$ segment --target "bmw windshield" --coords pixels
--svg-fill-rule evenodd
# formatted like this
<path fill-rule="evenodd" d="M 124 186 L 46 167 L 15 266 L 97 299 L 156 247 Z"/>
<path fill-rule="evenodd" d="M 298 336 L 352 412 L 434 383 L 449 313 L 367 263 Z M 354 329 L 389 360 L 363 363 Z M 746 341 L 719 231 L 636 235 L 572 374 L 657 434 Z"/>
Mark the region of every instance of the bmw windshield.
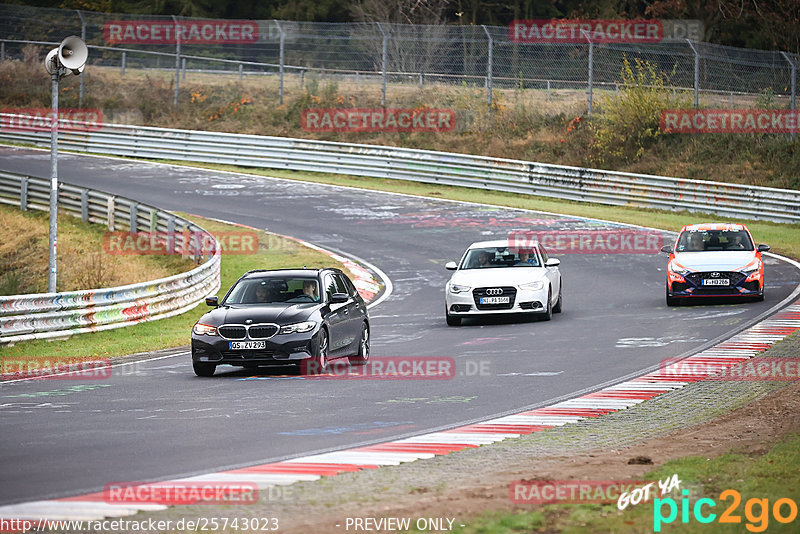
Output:
<path fill-rule="evenodd" d="M 282 303 L 304 303 L 319 302 L 319 295 L 318 282 L 316 278 L 283 277 L 266 277 L 262 278 L 249 278 L 240 280 L 232 289 L 223 304 L 228 305 L 248 305 Z"/>
<path fill-rule="evenodd" d="M 483 248 L 470 249 L 464 258 L 459 269 L 503 268 L 504 267 L 541 267 L 540 259 L 535 250 L 526 251 L 520 250 L 516 252 L 511 251 L 508 247 L 481 247 Z"/>

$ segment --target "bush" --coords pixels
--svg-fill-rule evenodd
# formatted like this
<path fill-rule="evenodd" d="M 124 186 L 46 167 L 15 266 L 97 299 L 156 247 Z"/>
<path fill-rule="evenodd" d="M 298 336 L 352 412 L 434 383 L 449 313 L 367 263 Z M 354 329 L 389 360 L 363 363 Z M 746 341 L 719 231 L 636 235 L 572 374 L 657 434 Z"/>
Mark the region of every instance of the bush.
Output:
<path fill-rule="evenodd" d="M 590 161 L 601 165 L 633 161 L 641 158 L 646 148 L 652 145 L 664 133 L 658 128 L 661 110 L 687 107 L 691 104 L 687 93 L 674 93 L 666 87 L 669 79 L 651 63 L 636 58 L 633 66 L 625 57 L 621 73 L 622 84 L 617 93 L 601 97 L 598 107 L 598 117 L 592 121 L 592 130 L 594 137 L 591 147 Z"/>

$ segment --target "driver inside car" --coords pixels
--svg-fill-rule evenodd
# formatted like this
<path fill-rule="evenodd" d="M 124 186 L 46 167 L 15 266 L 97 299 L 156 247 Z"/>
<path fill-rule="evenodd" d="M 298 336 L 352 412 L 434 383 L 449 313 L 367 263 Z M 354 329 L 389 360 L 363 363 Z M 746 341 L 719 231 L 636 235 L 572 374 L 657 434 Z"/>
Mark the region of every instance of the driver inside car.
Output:
<path fill-rule="evenodd" d="M 319 296 L 317 290 L 317 285 L 316 281 L 312 280 L 304 280 L 302 285 L 303 289 L 303 295 L 311 298 L 315 302 L 319 302 Z"/>

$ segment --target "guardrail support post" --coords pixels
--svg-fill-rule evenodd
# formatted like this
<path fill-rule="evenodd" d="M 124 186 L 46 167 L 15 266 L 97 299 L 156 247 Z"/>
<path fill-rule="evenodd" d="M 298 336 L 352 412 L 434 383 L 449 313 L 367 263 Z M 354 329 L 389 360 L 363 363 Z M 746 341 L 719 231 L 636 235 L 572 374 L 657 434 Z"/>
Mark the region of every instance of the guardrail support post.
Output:
<path fill-rule="evenodd" d="M 20 209 L 23 211 L 27 211 L 28 184 L 29 178 L 26 176 L 21 179 L 20 202 Z"/>
<path fill-rule="evenodd" d="M 130 210 L 129 229 L 131 234 L 136 234 L 138 227 L 138 203 L 131 203 Z"/>
<path fill-rule="evenodd" d="M 122 51 L 121 68 L 121 76 L 125 77 L 126 63 L 126 52 Z"/>
<path fill-rule="evenodd" d="M 382 63 L 381 67 L 382 75 L 382 87 L 381 106 L 385 108 L 386 106 L 386 92 L 387 70 L 387 35 L 384 30 L 380 22 L 376 22 L 377 25 L 382 35 L 382 57 L 381 61 Z"/>
<path fill-rule="evenodd" d="M 493 80 L 492 76 L 493 68 L 493 39 L 485 25 L 481 25 L 488 39 L 488 48 L 487 71 L 487 87 L 488 107 L 492 107 L 493 95 Z"/>
<path fill-rule="evenodd" d="M 694 106 L 696 110 L 699 106 L 699 73 L 700 65 L 699 67 L 700 57 L 699 52 L 690 39 L 685 39 L 691 48 L 695 56 L 694 61 Z"/>
<path fill-rule="evenodd" d="M 796 108 L 796 89 L 797 69 L 797 65 L 791 58 L 787 53 L 782 51 L 781 53 L 786 60 L 791 66 L 791 94 L 790 107 L 793 112 Z M 795 131 L 792 131 L 789 138 L 793 141 L 795 137 Z"/>
<path fill-rule="evenodd" d="M 107 200 L 107 218 L 108 230 L 112 232 L 115 230 L 115 196 L 109 196 Z"/>
<path fill-rule="evenodd" d="M 88 192 L 88 189 L 81 189 L 81 218 L 83 222 L 88 222 L 89 220 Z"/>
<path fill-rule="evenodd" d="M 278 29 L 280 34 L 279 49 L 279 104 L 283 105 L 284 89 L 284 56 L 285 34 L 278 20 L 274 20 L 275 23 Z"/>
<path fill-rule="evenodd" d="M 82 102 L 84 95 L 85 82 L 84 81 L 84 73 L 82 70 L 80 74 L 79 99 L 79 107 L 82 107 Z M 76 10 L 80 19 L 81 23 L 81 38 L 84 43 L 86 42 L 86 24 L 83 16 L 81 10 Z"/>
<path fill-rule="evenodd" d="M 173 105 L 177 107 L 178 102 L 180 79 L 180 72 L 181 60 L 180 62 L 181 47 L 180 36 L 178 31 L 179 27 L 177 19 L 173 14 L 172 17 L 174 24 L 174 28 L 176 44 L 175 65 L 175 83 Z"/>
<path fill-rule="evenodd" d="M 158 222 L 157 211 L 152 209 L 150 212 L 149 231 L 151 234 L 155 234 L 158 230 L 157 226 Z"/>
<path fill-rule="evenodd" d="M 175 218 L 172 216 L 168 216 L 167 221 L 167 254 L 174 254 L 175 248 Z"/>

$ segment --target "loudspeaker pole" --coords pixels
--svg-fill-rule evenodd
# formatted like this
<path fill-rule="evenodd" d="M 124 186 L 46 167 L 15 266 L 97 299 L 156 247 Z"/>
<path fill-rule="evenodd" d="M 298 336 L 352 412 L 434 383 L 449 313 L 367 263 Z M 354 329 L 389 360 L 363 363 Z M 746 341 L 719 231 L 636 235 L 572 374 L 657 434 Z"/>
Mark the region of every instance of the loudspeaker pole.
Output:
<path fill-rule="evenodd" d="M 52 84 L 51 107 L 52 118 L 51 131 L 51 144 L 50 167 L 51 184 L 49 210 L 49 261 L 48 284 L 48 293 L 57 293 L 57 226 L 58 192 L 57 156 L 58 122 L 58 93 L 60 68 L 55 68 L 51 75 Z"/>

